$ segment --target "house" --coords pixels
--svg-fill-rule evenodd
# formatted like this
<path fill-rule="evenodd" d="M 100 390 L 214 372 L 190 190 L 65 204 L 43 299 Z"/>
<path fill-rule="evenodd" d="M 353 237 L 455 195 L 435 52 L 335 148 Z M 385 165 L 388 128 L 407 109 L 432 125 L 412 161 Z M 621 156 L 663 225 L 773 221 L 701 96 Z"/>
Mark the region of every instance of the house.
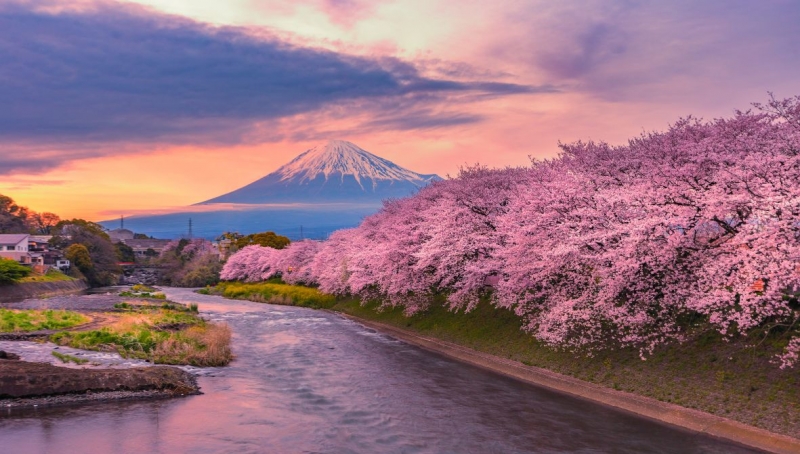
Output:
<path fill-rule="evenodd" d="M 31 257 L 29 253 L 29 234 L 0 234 L 0 257 L 7 259 L 11 259 L 23 264 L 31 264 Z"/>
<path fill-rule="evenodd" d="M 54 237 L 51 235 L 30 235 L 28 242 L 28 250 L 32 258 L 32 264 L 56 266 L 57 261 L 63 259 L 63 252 L 50 246 L 50 240 Z"/>
<path fill-rule="evenodd" d="M 137 257 L 145 257 L 149 255 L 157 256 L 161 253 L 165 246 L 171 242 L 171 240 L 159 239 L 126 239 L 121 242 L 133 249 L 134 255 Z"/>
<path fill-rule="evenodd" d="M 121 228 L 117 228 L 119 229 L 114 229 L 107 232 L 113 244 L 121 241 L 123 242 L 134 239 L 135 235 L 133 231 L 127 229 Z"/>
<path fill-rule="evenodd" d="M 42 267 L 45 266 L 44 259 L 44 255 L 41 253 L 36 252 L 33 252 L 29 253 L 31 265 L 38 266 Z"/>
<path fill-rule="evenodd" d="M 234 246 L 233 242 L 229 239 L 224 239 L 215 244 L 218 250 L 220 260 L 225 260 L 230 256 L 232 247 Z"/>
<path fill-rule="evenodd" d="M 52 238 L 52 235 L 30 235 L 28 242 L 29 248 L 29 252 L 46 252 L 50 250 L 49 242 Z"/>

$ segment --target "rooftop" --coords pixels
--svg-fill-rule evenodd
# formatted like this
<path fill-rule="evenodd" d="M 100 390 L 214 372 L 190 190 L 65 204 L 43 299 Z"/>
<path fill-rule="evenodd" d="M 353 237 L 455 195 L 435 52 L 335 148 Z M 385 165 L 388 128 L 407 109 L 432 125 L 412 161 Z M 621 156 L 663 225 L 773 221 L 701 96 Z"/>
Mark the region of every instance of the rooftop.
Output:
<path fill-rule="evenodd" d="M 0 245 L 16 245 L 23 241 L 27 242 L 30 235 L 28 234 L 0 234 Z"/>

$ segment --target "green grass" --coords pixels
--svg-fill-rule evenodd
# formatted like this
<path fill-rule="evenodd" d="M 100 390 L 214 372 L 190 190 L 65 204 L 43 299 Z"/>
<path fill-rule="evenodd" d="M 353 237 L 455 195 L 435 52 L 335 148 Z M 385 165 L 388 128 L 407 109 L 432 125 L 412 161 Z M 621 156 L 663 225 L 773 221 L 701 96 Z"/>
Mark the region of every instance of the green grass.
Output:
<path fill-rule="evenodd" d="M 89 318 L 79 313 L 61 310 L 14 310 L 0 309 L 0 332 L 26 332 L 44 330 L 56 330 L 68 328 L 88 322 Z"/>
<path fill-rule="evenodd" d="M 89 362 L 88 360 L 76 357 L 72 355 L 59 353 L 61 352 L 52 351 L 52 355 L 57 358 L 63 363 L 67 363 L 71 362 L 80 365 L 85 364 Z"/>
<path fill-rule="evenodd" d="M 54 269 L 50 269 L 46 274 L 31 274 L 26 277 L 22 278 L 18 280 L 19 283 L 34 282 L 50 282 L 71 281 L 75 280 L 75 279 L 62 273 L 59 271 Z"/>
<path fill-rule="evenodd" d="M 321 307 L 398 327 L 427 336 L 444 340 L 527 365 L 542 368 L 614 389 L 649 397 L 733 419 L 779 433 L 795 436 L 800 432 L 800 368 L 781 371 L 773 361 L 775 355 L 786 344 L 782 336 L 768 336 L 758 349 L 751 347 L 761 340 L 762 333 L 754 333 L 751 337 L 726 341 L 712 329 L 696 330 L 687 342 L 665 346 L 657 350 L 643 362 L 637 349 L 629 348 L 610 348 L 590 356 L 583 352 L 564 351 L 543 344 L 522 330 L 522 320 L 511 311 L 494 307 L 484 300 L 471 312 L 451 312 L 444 305 L 444 295 L 435 298 L 427 310 L 407 317 L 399 307 L 382 308 L 377 300 L 363 304 L 356 298 L 335 298 L 330 296 Z M 256 289 L 279 288 L 287 295 L 289 285 L 274 282 L 258 284 L 238 284 L 224 283 L 210 292 L 230 297 L 264 299 Z M 299 287 L 309 291 L 317 290 Z"/>
<path fill-rule="evenodd" d="M 184 312 L 195 312 L 186 317 L 193 319 L 198 319 L 196 314 L 199 310 L 197 304 L 193 303 L 188 306 L 170 301 L 166 301 L 160 304 L 153 304 L 150 302 L 132 302 L 127 301 L 114 304 L 114 308 L 124 312 L 151 313 L 163 310 L 179 313 Z M 162 312 L 163 313 L 170 313 L 168 312 Z"/>
<path fill-rule="evenodd" d="M 278 280 L 273 280 L 261 283 L 250 283 L 228 282 L 220 283 L 214 288 L 214 292 L 228 298 L 243 299 L 274 304 L 292 305 L 319 309 L 331 309 L 336 303 L 336 298 L 331 295 L 325 294 L 314 288 L 290 285 L 282 283 Z"/>

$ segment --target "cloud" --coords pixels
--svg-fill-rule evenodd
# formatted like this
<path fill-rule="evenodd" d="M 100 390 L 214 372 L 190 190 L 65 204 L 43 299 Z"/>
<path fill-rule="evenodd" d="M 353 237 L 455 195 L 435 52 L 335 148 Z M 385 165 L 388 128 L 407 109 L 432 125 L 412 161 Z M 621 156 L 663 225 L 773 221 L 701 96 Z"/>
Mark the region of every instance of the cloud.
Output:
<path fill-rule="evenodd" d="M 412 113 L 457 96 L 505 96 L 553 90 L 549 87 L 537 87 L 485 80 L 470 81 L 423 77 L 413 64 L 394 59 L 357 57 L 320 49 L 295 46 L 261 32 L 257 36 L 242 28 L 210 26 L 179 17 L 160 14 L 141 8 L 112 3 L 95 3 L 84 9 L 33 8 L 29 2 L 0 5 L 0 141 L 14 144 L 160 143 L 235 143 L 253 139 L 252 124 L 285 118 L 360 99 L 397 100 L 413 104 Z M 0 150 L 4 173 L 10 169 L 38 170 L 58 162 L 42 163 L 35 157 L 15 160 Z"/>
<path fill-rule="evenodd" d="M 538 60 L 539 66 L 557 79 L 573 79 L 589 75 L 599 67 L 608 62 L 612 62 L 623 56 L 626 51 L 626 36 L 620 29 L 601 23 L 587 25 L 584 30 L 579 30 L 575 37 L 556 50 L 549 50 L 541 53 Z"/>
<path fill-rule="evenodd" d="M 351 0 L 321 0 L 321 6 L 333 23 L 341 25 L 347 28 L 353 27 L 358 21 L 368 17 L 373 13 L 377 2 L 374 0 L 367 1 Z"/>
<path fill-rule="evenodd" d="M 500 55 L 503 61 L 519 61 L 544 80 L 557 80 L 565 91 L 585 93 L 607 101 L 620 102 L 677 103 L 690 110 L 692 103 L 705 104 L 715 101 L 730 105 L 732 96 L 739 96 L 734 105 L 764 98 L 768 90 L 780 91 L 785 96 L 796 94 L 796 75 L 800 68 L 800 20 L 800 3 L 788 1 L 756 2 L 745 0 L 675 0 L 667 2 L 656 0 L 566 0 L 554 3 L 543 0 L 532 0 L 519 5 L 502 18 L 506 29 L 486 50 L 486 55 Z"/>
<path fill-rule="evenodd" d="M 5 189 L 14 191 L 25 190 L 36 187 L 47 186 L 60 186 L 67 182 L 64 180 L 47 179 L 37 178 L 25 178 L 5 177 L 2 182 Z"/>

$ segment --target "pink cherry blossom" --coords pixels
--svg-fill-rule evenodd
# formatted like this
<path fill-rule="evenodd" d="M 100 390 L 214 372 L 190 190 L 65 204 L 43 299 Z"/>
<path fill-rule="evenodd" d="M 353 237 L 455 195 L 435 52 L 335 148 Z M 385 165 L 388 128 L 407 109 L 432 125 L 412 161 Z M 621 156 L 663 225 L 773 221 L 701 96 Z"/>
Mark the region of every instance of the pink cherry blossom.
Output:
<path fill-rule="evenodd" d="M 223 270 L 222 279 L 260 280 L 280 273 L 288 282 L 319 285 L 322 291 L 380 299 L 384 304 L 403 306 L 408 314 L 424 310 L 436 293 L 446 293 L 449 308 L 471 310 L 482 296 L 490 296 L 491 304 L 513 310 L 525 320 L 524 329 L 550 345 L 587 351 L 624 346 L 637 346 L 644 357 L 659 345 L 686 340 L 694 326 L 710 326 L 729 337 L 742 336 L 756 328 L 780 331 L 788 338 L 788 346 L 778 359 L 781 367 L 793 367 L 800 359 L 800 308 L 797 304 L 800 279 L 800 103 L 800 97 L 773 101 L 729 118 L 703 122 L 692 118 L 680 119 L 666 131 L 644 134 L 619 147 L 599 142 L 563 144 L 558 158 L 532 162 L 531 167 L 490 170 L 479 166 L 464 168 L 457 177 L 429 185 L 410 198 L 386 201 L 381 211 L 365 219 L 357 228 L 335 232 L 326 242 L 298 242 L 283 251 L 248 246 L 232 256 Z"/>

